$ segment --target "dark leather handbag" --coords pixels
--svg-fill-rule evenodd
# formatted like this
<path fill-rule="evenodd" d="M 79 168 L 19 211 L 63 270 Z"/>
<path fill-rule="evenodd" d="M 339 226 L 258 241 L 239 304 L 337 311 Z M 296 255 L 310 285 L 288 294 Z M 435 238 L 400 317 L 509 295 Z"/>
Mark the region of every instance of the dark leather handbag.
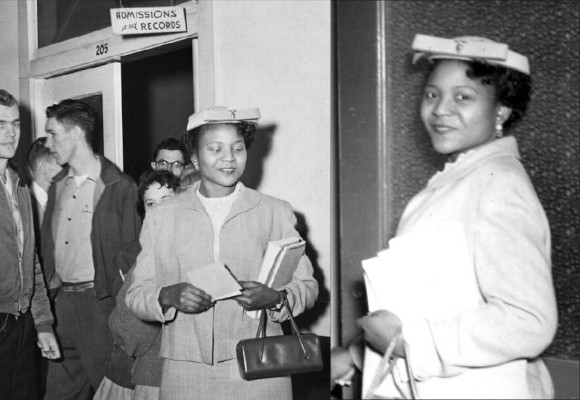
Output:
<path fill-rule="evenodd" d="M 266 325 L 267 319 L 266 310 L 262 311 L 260 322 L 257 333 L 256 338 L 242 340 L 237 344 L 236 351 L 240 375 L 245 380 L 286 376 L 294 374 L 319 371 L 323 369 L 323 364 L 319 339 L 317 335 L 309 333 L 300 333 L 293 317 L 285 295 L 282 300 L 289 313 L 293 335 L 266 336 Z"/>

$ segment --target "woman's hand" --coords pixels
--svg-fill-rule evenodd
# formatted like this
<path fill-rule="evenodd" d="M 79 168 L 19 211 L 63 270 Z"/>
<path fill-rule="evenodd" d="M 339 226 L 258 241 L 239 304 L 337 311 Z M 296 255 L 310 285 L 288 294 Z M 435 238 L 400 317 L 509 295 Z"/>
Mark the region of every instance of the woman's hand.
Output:
<path fill-rule="evenodd" d="M 267 308 L 272 308 L 282 301 L 282 295 L 278 292 L 261 283 L 253 281 L 241 281 L 239 282 L 243 289 L 241 295 L 234 298 L 245 310 L 257 310 Z"/>
<path fill-rule="evenodd" d="M 330 384 L 331 390 L 337 382 L 336 381 L 340 379 L 350 380 L 355 370 L 355 365 L 351 357 L 350 353 L 348 349 L 340 346 L 337 346 L 331 349 L 331 375 Z"/>
<path fill-rule="evenodd" d="M 385 353 L 391 341 L 395 339 L 400 334 L 402 329 L 402 325 L 401 321 L 397 315 L 387 310 L 379 310 L 357 320 L 357 325 L 363 329 L 365 341 L 370 345 L 381 353 Z M 400 357 L 405 357 L 405 354 L 402 337 L 397 342 L 394 350 L 394 354 Z"/>
<path fill-rule="evenodd" d="M 162 308 L 166 309 L 170 307 L 174 307 L 179 311 L 187 313 L 199 313 L 209 310 L 213 305 L 212 297 L 202 290 L 186 282 L 180 283 L 168 286 L 162 288 L 159 295 L 159 302 Z"/>

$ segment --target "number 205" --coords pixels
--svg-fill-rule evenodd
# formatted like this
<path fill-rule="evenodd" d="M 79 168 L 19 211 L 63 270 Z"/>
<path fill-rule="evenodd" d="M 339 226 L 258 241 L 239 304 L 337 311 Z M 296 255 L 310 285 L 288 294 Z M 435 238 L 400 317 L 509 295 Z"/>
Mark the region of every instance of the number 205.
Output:
<path fill-rule="evenodd" d="M 108 45 L 107 43 L 103 43 L 105 44 L 96 45 L 96 55 L 103 55 L 107 53 L 108 51 Z"/>

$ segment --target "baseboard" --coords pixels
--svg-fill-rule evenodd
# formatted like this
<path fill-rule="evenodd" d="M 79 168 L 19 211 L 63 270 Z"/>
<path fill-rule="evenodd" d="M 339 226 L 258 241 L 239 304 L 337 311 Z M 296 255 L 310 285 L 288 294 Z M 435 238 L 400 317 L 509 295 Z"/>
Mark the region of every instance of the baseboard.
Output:
<path fill-rule="evenodd" d="M 555 399 L 580 399 L 580 362 L 549 357 L 542 357 L 552 377 L 555 389 Z"/>

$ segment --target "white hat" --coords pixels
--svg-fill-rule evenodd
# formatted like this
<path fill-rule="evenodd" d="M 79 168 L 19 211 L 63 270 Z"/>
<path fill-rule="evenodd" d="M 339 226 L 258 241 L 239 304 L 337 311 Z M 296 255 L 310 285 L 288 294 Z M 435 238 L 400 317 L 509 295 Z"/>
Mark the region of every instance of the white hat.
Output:
<path fill-rule="evenodd" d="M 490 64 L 499 65 L 530 75 L 530 69 L 527 57 L 515 52 L 509 50 L 508 45 L 500 43 L 481 37 L 472 37 L 468 36 L 449 39 L 432 36 L 417 34 L 413 40 L 412 48 L 416 53 L 413 59 L 414 63 L 423 58 L 430 60 L 439 59 L 454 59 L 483 61 Z"/>
<path fill-rule="evenodd" d="M 214 107 L 210 107 L 206 110 L 195 113 L 188 118 L 187 131 L 191 130 L 202 125 L 220 123 L 240 123 L 243 121 L 250 123 L 256 124 L 260 118 L 260 113 L 258 108 L 253 108 L 238 110 L 229 107 L 219 106 Z"/>

